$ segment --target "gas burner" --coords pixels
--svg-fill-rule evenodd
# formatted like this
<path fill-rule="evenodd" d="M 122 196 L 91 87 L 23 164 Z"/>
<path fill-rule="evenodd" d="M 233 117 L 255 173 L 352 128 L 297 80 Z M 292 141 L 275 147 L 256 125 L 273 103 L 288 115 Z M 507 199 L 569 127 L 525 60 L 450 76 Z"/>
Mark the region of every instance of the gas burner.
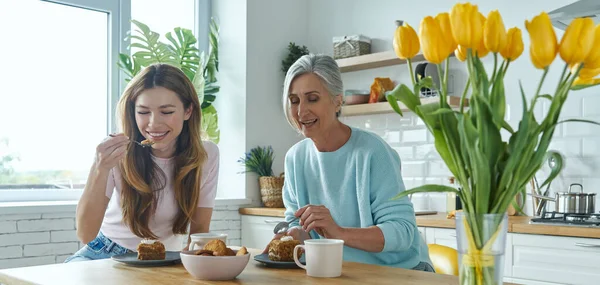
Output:
<path fill-rule="evenodd" d="M 568 221 L 575 222 L 584 222 L 590 219 L 592 217 L 588 215 L 571 214 L 573 215 L 568 215 L 564 218 Z"/>
<path fill-rule="evenodd" d="M 530 221 L 531 224 L 548 224 L 564 226 L 593 227 L 600 227 L 600 213 L 586 214 L 572 214 L 552 212 L 543 212 L 541 216 L 532 218 Z"/>

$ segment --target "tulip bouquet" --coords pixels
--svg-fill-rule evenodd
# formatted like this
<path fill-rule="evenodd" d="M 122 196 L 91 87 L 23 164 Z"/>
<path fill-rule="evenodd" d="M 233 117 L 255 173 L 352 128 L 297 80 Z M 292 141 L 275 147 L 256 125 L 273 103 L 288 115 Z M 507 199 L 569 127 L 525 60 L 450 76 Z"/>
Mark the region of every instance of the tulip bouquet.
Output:
<path fill-rule="evenodd" d="M 524 48 L 520 29 L 515 27 L 506 31 L 501 15 L 494 10 L 486 17 L 479 11 L 477 6 L 469 3 L 458 3 L 447 13 L 441 13 L 434 17 L 427 16 L 420 22 L 419 36 L 407 22 L 396 29 L 393 44 L 397 56 L 407 61 L 411 76 L 413 88 L 402 85 L 397 86 L 387 97 L 389 103 L 398 114 L 403 115 L 396 101 L 400 101 L 421 118 L 433 136 L 437 151 L 461 187 L 461 191 L 443 185 L 425 185 L 399 193 L 396 199 L 419 192 L 454 192 L 461 198 L 464 214 L 457 221 L 457 230 L 464 229 L 466 251 L 460 252 L 461 261 L 460 278 L 461 284 L 497 284 L 502 282 L 502 259 L 498 259 L 494 247 L 503 252 L 507 209 L 517 194 L 523 190 L 547 157 L 549 145 L 557 125 L 566 121 L 591 122 L 583 120 L 558 120 L 570 90 L 586 88 L 600 83 L 600 79 L 594 79 L 600 72 L 600 26 L 595 27 L 591 19 L 575 19 L 568 27 L 559 44 L 548 14 L 542 13 L 524 24 L 530 36 L 530 55 L 533 65 L 541 71 L 541 80 L 529 104 L 524 89 L 520 88 L 523 113 L 517 129 L 513 129 L 505 120 L 506 101 L 504 79 L 509 67 L 522 53 Z M 458 110 L 451 108 L 447 102 L 447 88 L 449 57 L 452 53 L 467 66 L 468 79 Z M 437 64 L 442 86 L 433 86 L 432 78 L 425 78 L 416 83 L 413 75 L 411 60 L 420 50 L 428 61 Z M 550 66 L 558 53 L 565 64 L 562 74 L 553 94 L 541 94 L 540 91 Z M 422 87 L 438 89 L 439 103 L 422 105 L 418 95 Z M 541 100 L 550 101 L 547 113 L 539 122 L 534 115 L 534 107 Z M 490 73 L 480 60 L 489 54 L 493 55 L 493 68 Z M 469 109 L 463 103 L 470 90 Z M 549 183 L 558 173 L 554 172 L 542 185 Z M 509 139 L 504 141 L 500 132 L 507 132 Z"/>

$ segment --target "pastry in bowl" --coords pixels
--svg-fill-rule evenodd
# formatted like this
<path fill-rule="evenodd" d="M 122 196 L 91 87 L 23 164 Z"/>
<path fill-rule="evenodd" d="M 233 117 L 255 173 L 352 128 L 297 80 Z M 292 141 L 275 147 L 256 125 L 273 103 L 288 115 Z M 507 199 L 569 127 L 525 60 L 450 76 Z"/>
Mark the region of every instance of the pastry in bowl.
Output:
<path fill-rule="evenodd" d="M 181 259 L 185 269 L 196 279 L 207 280 L 228 280 L 235 279 L 245 268 L 249 261 L 250 255 L 245 246 L 235 250 L 228 247 L 220 240 L 211 240 L 201 250 L 187 251 L 180 252 Z"/>
<path fill-rule="evenodd" d="M 279 240 L 272 240 L 269 245 L 268 254 L 269 259 L 273 261 L 294 261 L 293 252 L 295 247 L 300 244 L 300 241 L 294 239 L 290 236 L 284 236 Z M 302 254 L 302 251 L 300 251 L 299 258 Z"/>
<path fill-rule="evenodd" d="M 144 240 L 137 246 L 137 260 L 164 260 L 166 255 L 165 245 L 159 241 L 148 240 Z"/>

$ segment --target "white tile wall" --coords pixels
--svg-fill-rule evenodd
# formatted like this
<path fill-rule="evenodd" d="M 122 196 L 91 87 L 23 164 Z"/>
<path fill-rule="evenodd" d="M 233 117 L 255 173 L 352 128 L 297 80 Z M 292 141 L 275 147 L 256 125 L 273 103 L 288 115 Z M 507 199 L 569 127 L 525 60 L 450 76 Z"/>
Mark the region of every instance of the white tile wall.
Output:
<path fill-rule="evenodd" d="M 0 215 L 0 269 L 56 263 L 61 263 L 83 246 L 77 239 L 75 228 L 75 211 L 69 212 L 29 214 L 9 215 Z M 240 206 L 234 205 L 215 206 L 211 223 L 211 231 L 228 234 L 228 245 L 241 245 L 241 218 L 238 212 Z"/>
<path fill-rule="evenodd" d="M 391 145 L 400 155 L 402 162 L 402 174 L 407 189 L 429 183 L 448 184 L 447 177 L 451 175 L 435 149 L 432 138 L 420 119 L 412 113 L 408 112 L 401 117 L 395 113 L 346 117 L 342 117 L 342 121 L 349 125 L 371 131 L 379 135 Z M 586 192 L 598 192 L 597 204 L 600 203 L 600 133 L 600 127 L 594 125 L 578 123 L 566 123 L 557 128 L 550 149 L 559 150 L 565 157 L 566 166 L 562 173 L 553 183 L 552 191 L 566 191 L 570 183 L 582 183 Z M 594 96 L 588 95 L 577 98 L 579 94 L 571 94 L 565 105 L 561 115 L 564 119 L 569 118 L 581 118 L 591 120 L 600 121 L 600 112 L 596 106 L 600 106 L 600 96 Z M 432 210 L 445 211 L 445 194 L 422 194 L 430 200 L 427 204 Z M 544 106 L 539 108 L 539 115 L 543 115 L 549 109 L 546 102 Z M 519 120 L 508 115 L 506 120 L 514 126 L 518 123 L 510 120 Z M 547 173 L 541 170 L 537 179 L 545 180 Z M 527 201 L 526 207 L 530 208 L 531 202 Z M 421 201 L 418 205 L 424 205 Z"/>

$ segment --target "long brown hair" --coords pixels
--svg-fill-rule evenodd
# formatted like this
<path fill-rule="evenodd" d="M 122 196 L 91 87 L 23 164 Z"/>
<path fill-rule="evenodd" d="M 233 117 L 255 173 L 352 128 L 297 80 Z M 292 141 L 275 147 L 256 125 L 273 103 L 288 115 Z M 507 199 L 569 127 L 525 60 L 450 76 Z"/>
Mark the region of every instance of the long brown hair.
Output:
<path fill-rule="evenodd" d="M 134 77 L 127 86 L 119 102 L 118 107 L 120 123 L 123 133 L 131 139 L 139 141 L 145 139 L 137 127 L 135 116 L 135 102 L 137 98 L 143 91 L 157 87 L 162 87 L 175 92 L 183 104 L 184 110 L 193 109 L 190 118 L 184 122 L 183 129 L 177 139 L 174 161 L 173 173 L 165 174 L 152 159 L 150 148 L 141 148 L 133 145 L 129 146 L 125 159 L 119 165 L 122 177 L 121 202 L 123 221 L 137 237 L 156 239 L 157 238 L 149 228 L 148 223 L 155 211 L 159 195 L 165 187 L 166 175 L 174 175 L 173 184 L 174 194 L 178 207 L 178 211 L 172 227 L 174 234 L 185 234 L 197 207 L 202 176 L 202 168 L 207 158 L 207 154 L 203 146 L 200 135 L 201 117 L 201 108 L 194 86 L 182 71 L 176 67 L 165 64 L 155 64 L 147 67 Z"/>

